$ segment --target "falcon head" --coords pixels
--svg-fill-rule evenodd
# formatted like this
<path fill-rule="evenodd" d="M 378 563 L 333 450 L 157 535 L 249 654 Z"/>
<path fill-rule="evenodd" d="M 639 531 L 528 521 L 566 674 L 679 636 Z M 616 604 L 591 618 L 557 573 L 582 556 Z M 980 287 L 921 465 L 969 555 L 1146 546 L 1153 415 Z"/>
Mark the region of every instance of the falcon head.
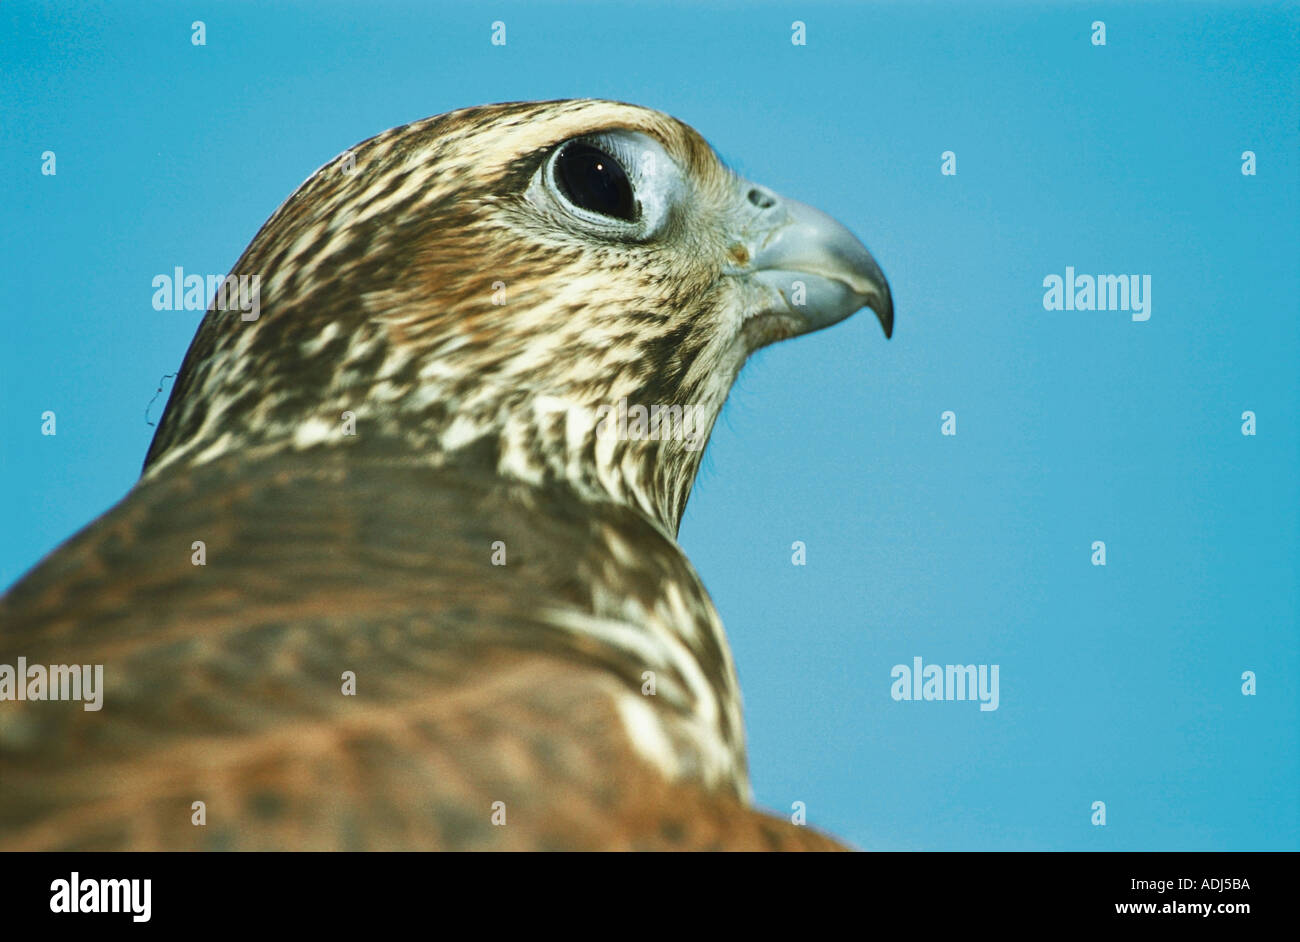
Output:
<path fill-rule="evenodd" d="M 353 448 L 433 462 L 486 465 L 494 473 L 529 483 L 565 483 L 592 497 L 630 503 L 674 536 L 709 432 L 739 369 L 751 352 L 767 344 L 834 324 L 864 306 L 872 307 L 889 337 L 894 314 L 887 281 L 863 244 L 829 216 L 732 173 L 693 129 L 660 112 L 605 100 L 500 104 L 457 111 L 390 130 L 352 148 L 314 173 L 266 222 L 232 273 L 258 279 L 261 308 L 255 321 L 213 304 L 192 346 L 146 461 L 146 475 L 211 460 L 228 452 Z"/>

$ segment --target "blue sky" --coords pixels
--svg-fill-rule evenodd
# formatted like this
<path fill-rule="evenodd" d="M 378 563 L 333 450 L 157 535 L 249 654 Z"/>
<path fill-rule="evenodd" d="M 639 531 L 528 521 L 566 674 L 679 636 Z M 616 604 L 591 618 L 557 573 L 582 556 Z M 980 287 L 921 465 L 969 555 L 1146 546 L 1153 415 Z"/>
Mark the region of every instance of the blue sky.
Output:
<path fill-rule="evenodd" d="M 646 7 L 536 3 L 86 3 L 75 12 L 9 0 L 0 5 L 0 288 L 5 299 L 0 358 L 0 585 L 6 585 L 129 490 L 152 434 L 144 413 L 162 375 L 177 370 L 200 314 L 153 310 L 151 280 L 159 272 L 226 272 L 266 218 L 308 173 L 350 145 L 390 127 L 461 106 L 501 100 L 596 96 L 658 107 L 694 125 L 745 176 L 832 213 L 865 240 L 892 281 L 898 321 L 889 343 L 870 314 L 760 353 L 742 375 L 713 438 L 680 536 L 728 625 L 745 693 L 756 797 L 774 810 L 805 802 L 810 821 L 870 849 L 1300 849 L 1300 617 L 1300 237 L 1300 16 L 1296 5 L 1148 4 L 687 4 Z M 1000 665 L 1000 706 L 891 699 L 891 667 L 924 662 Z M 1135 323 L 1125 311 L 1045 311 L 1043 279 L 1076 272 L 1151 276 L 1151 320 Z M 191 21 L 206 22 L 207 46 L 190 45 Z M 40 435 L 43 411 L 57 412 L 57 436 Z M 506 46 L 489 43 L 492 21 L 507 23 Z M 791 565 L 793 541 L 807 544 L 807 566 Z M 1257 672 L 1258 694 L 1241 695 L 1245 670 Z M 56 152 L 57 176 L 40 174 L 45 150 Z M 806 23 L 807 45 L 791 44 L 792 21 Z M 941 435 L 942 412 L 956 413 L 957 435 Z M 1092 21 L 1106 22 L 1106 46 L 1092 45 Z M 1107 566 L 1091 565 L 1095 540 L 1106 542 Z M 1245 410 L 1257 414 L 1257 435 L 1240 434 Z M 1092 825 L 1092 802 L 1106 802 L 1106 826 Z M 943 151 L 956 154 L 956 175 L 940 173 Z M 1245 150 L 1256 153 L 1256 175 L 1241 174 Z"/>

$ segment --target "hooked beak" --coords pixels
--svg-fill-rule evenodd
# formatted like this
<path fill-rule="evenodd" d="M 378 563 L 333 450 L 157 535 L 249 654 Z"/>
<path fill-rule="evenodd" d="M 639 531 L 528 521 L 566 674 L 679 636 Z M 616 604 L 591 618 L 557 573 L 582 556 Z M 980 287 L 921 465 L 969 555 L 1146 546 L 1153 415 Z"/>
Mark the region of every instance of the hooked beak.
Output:
<path fill-rule="evenodd" d="M 801 334 L 836 324 L 864 306 L 874 310 L 888 339 L 893 331 L 893 307 L 889 285 L 881 269 L 864 245 L 845 227 L 825 213 L 797 201 L 786 199 L 763 187 L 743 182 L 741 191 L 746 201 L 747 224 L 740 240 L 750 261 L 743 269 L 755 281 L 769 289 L 770 306 L 754 313 L 792 316 L 801 323 Z"/>

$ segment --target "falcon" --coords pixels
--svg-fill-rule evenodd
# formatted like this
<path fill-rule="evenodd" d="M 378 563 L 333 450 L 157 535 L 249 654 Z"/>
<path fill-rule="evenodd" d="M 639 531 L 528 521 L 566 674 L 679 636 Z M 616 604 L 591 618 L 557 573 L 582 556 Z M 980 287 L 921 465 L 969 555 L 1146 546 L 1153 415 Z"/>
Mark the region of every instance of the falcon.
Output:
<path fill-rule="evenodd" d="M 494 104 L 447 113 L 378 134 L 318 170 L 264 223 L 233 273 L 261 292 L 252 314 L 218 292 L 189 349 L 137 483 L 121 502 L 54 552 L 0 598 L 0 664 L 102 665 L 102 708 L 51 698 L 0 699 L 0 847 L 7 849 L 836 849 L 837 841 L 752 807 L 737 676 L 719 614 L 675 538 L 706 438 L 746 357 L 762 346 L 825 327 L 869 306 L 890 336 L 893 316 L 889 286 L 866 247 L 831 217 L 733 174 L 693 129 L 655 110 L 602 100 Z"/>

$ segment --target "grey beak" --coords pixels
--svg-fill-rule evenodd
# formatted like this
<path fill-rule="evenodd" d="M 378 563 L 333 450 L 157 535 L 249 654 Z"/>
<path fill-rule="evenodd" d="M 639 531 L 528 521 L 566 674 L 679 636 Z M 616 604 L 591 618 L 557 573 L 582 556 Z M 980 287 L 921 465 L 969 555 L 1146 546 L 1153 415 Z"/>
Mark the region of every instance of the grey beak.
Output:
<path fill-rule="evenodd" d="M 745 184 L 748 202 L 760 210 L 748 229 L 753 277 L 778 291 L 790 311 L 805 320 L 810 331 L 833 325 L 866 305 L 875 312 L 888 339 L 892 334 L 894 317 L 892 300 L 888 281 L 870 252 L 849 230 L 827 214 L 805 204 L 778 196 L 765 188 Z"/>

